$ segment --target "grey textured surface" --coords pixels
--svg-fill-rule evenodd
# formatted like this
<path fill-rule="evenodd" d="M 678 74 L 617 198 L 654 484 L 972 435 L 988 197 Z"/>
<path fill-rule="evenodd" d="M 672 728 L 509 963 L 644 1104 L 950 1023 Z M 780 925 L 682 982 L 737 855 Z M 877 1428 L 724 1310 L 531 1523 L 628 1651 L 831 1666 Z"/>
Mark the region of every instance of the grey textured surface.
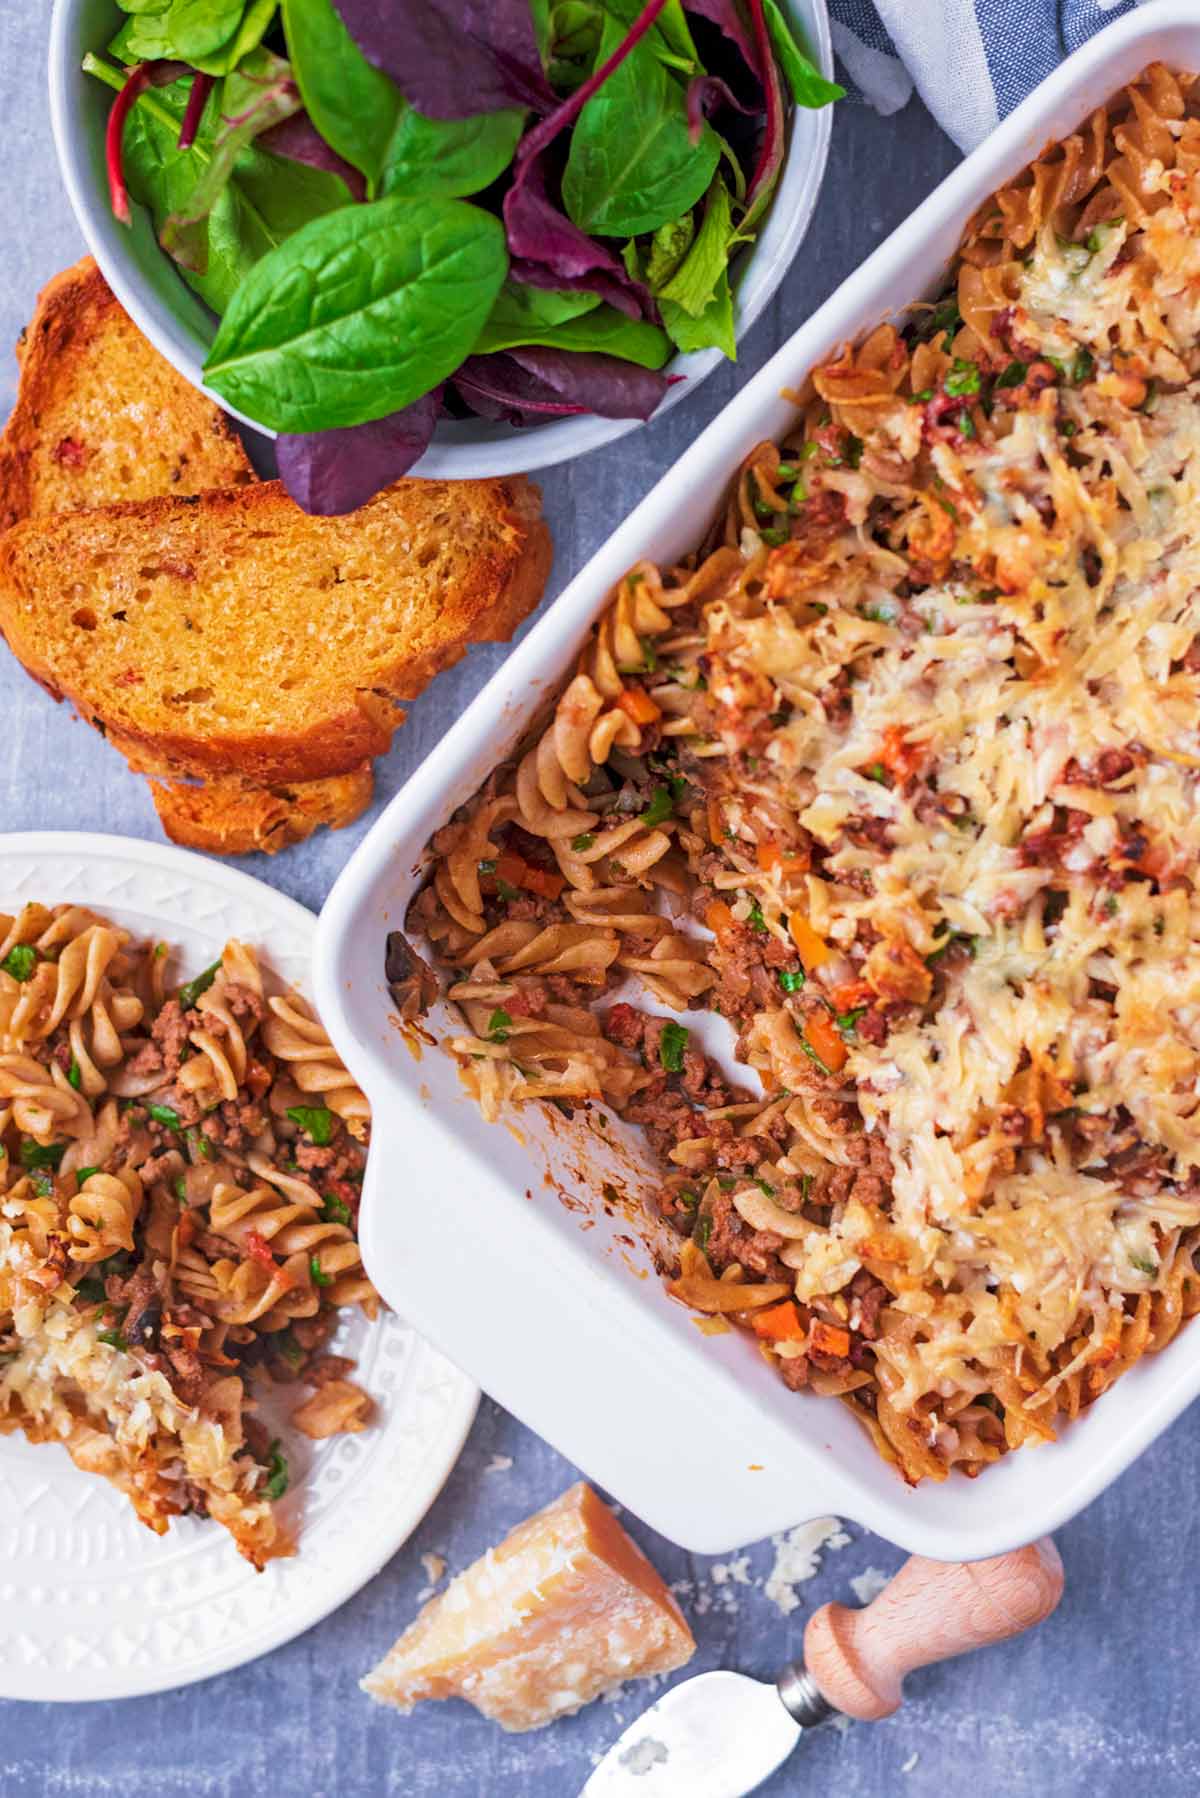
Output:
<path fill-rule="evenodd" d="M 364 1592 L 308 1635 L 255 1664 L 206 1685 L 118 1706 L 3 1705 L 0 1725 L 0 1793 L 5 1798 L 117 1793 L 123 1798 L 333 1798 L 374 1798 L 380 1793 L 447 1798 L 572 1798 L 601 1750 L 648 1699 L 638 1690 L 533 1737 L 506 1738 L 461 1705 L 431 1706 L 407 1720 L 372 1707 L 354 1683 L 412 1615 L 424 1577 L 418 1556 L 436 1550 L 456 1570 L 575 1476 L 556 1453 L 486 1401 L 460 1465 L 414 1539 Z M 1035 1636 L 962 1664 L 914 1676 L 906 1709 L 881 1726 L 818 1731 L 765 1790 L 768 1798 L 810 1790 L 860 1798 L 896 1793 L 1071 1798 L 1130 1791 L 1182 1798 L 1200 1786 L 1200 1732 L 1194 1704 L 1194 1628 L 1177 1592 L 1200 1534 L 1194 1498 L 1200 1476 L 1200 1431 L 1189 1416 L 1061 1537 L 1069 1588 L 1062 1610 Z M 846 106 L 836 120 L 830 172 L 814 226 L 781 295 L 730 368 L 663 422 L 543 481 L 558 550 L 552 594 L 735 389 L 953 164 L 956 152 L 916 104 L 888 122 Z M 0 651 L 0 693 L 6 747 L 0 772 L 0 825 L 158 834 L 147 789 L 101 741 L 32 685 Z M 5 186 L 0 342 L 12 342 L 39 285 L 81 248 L 54 170 L 42 96 L 43 7 L 8 3 L 0 88 Z M 895 1551 L 851 1526 L 851 1544 L 826 1554 L 818 1576 L 799 1589 L 800 1607 L 786 1619 L 761 1590 L 773 1553 L 766 1543 L 749 1550 L 748 1584 L 713 1576 L 713 1567 L 632 1526 L 667 1578 L 691 1583 L 682 1593 L 700 1644 L 694 1670 L 725 1664 L 765 1675 L 799 1649 L 805 1615 L 825 1598 L 851 1599 L 850 1576 L 899 1564 Z M 506 651 L 484 648 L 419 700 L 379 776 L 377 806 L 391 794 Z M 359 826 L 250 868 L 315 908 L 369 820 Z M 14 367 L 0 364 L 0 401 L 9 401 Z"/>

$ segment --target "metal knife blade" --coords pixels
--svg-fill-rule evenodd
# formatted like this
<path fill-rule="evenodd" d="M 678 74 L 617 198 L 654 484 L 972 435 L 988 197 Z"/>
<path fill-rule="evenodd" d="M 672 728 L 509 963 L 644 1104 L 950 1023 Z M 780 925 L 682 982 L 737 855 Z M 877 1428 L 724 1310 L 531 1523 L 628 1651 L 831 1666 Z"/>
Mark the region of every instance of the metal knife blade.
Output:
<path fill-rule="evenodd" d="M 717 1670 L 694 1677 L 672 1688 L 623 1733 L 586 1782 L 579 1798 L 741 1798 L 757 1789 L 791 1753 L 803 1732 L 783 1705 L 775 1686 L 732 1671 Z"/>

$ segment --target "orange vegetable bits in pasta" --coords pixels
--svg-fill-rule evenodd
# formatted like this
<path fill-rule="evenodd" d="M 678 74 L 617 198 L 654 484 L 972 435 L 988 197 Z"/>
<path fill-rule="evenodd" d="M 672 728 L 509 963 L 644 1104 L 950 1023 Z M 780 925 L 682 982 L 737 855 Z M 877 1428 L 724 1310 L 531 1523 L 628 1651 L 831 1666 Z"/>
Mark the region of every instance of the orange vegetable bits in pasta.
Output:
<path fill-rule="evenodd" d="M 375 1315 L 378 1300 L 362 1269 L 355 1228 L 369 1123 L 369 1108 L 304 999 L 267 993 L 255 950 L 232 941 L 213 965 L 177 987 L 167 977 L 167 945 L 135 943 L 127 932 L 81 907 L 30 905 L 0 923 L 0 1432 L 21 1429 L 32 1441 L 61 1440 L 81 1467 L 104 1475 L 129 1496 L 142 1520 L 161 1533 L 172 1515 L 197 1506 L 224 1525 L 254 1564 L 292 1550 L 272 1507 L 288 1485 L 286 1458 L 247 1415 L 249 1384 L 259 1372 L 309 1385 L 318 1397 L 296 1407 L 312 1436 L 368 1427 L 371 1400 L 345 1376 L 354 1364 L 337 1357 L 339 1385 L 321 1400 L 331 1358 L 321 1354 L 346 1304 Z"/>
<path fill-rule="evenodd" d="M 681 1244 L 668 1289 L 707 1320 L 741 1331 L 791 1388 L 843 1399 L 907 1480 L 977 1474 L 1004 1452 L 1051 1437 L 1197 1309 L 1200 1232 L 1200 1048 L 1190 1022 L 1200 995 L 1200 605 L 1191 549 L 1200 527 L 1200 90 L 1194 76 L 1155 64 L 1001 190 L 969 221 L 943 295 L 839 348 L 802 383 L 793 431 L 749 453 L 706 540 L 672 567 L 639 563 L 617 587 L 554 706 L 431 842 L 429 878 L 408 913 L 449 977 L 447 1047 L 489 1117 L 524 1101 L 605 1102 L 644 1132 L 658 1168 L 657 1206 Z"/>

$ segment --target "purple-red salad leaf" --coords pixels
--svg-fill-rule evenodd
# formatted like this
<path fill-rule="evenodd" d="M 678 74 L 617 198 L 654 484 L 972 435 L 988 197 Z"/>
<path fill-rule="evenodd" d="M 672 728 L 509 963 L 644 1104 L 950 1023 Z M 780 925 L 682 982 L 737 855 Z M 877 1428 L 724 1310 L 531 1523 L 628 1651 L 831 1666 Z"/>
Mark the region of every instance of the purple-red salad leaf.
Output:
<path fill-rule="evenodd" d="M 183 267 L 203 273 L 207 264 L 208 243 L 207 220 L 227 186 L 240 153 L 265 131 L 299 111 L 302 104 L 289 62 L 261 46 L 243 61 L 237 70 L 225 79 L 220 100 L 222 108 L 219 128 L 213 144 L 211 157 L 184 206 L 169 214 L 160 233 L 161 246 Z"/>
<path fill-rule="evenodd" d="M 735 46 L 747 68 L 761 83 L 762 77 L 761 53 L 754 36 L 748 28 L 736 0 L 683 0 L 685 12 L 704 18 Z"/>
<path fill-rule="evenodd" d="M 177 147 L 183 152 L 193 147 L 209 95 L 214 84 L 214 77 L 202 72 L 198 72 L 192 77 L 187 104 L 180 130 Z"/>
<path fill-rule="evenodd" d="M 723 108 L 730 109 L 750 117 L 754 110 L 740 101 L 721 77 L 699 74 L 688 83 L 686 99 L 689 135 L 693 144 L 698 143 L 705 119 Z"/>
<path fill-rule="evenodd" d="M 141 63 L 130 69 L 111 106 L 106 126 L 105 159 L 111 209 L 118 222 L 129 226 L 131 218 L 123 165 L 123 140 L 126 121 L 139 96 L 151 85 L 168 85 L 187 72 L 185 66 L 175 61 L 160 60 Z M 90 59 L 85 58 L 85 72 L 89 72 L 87 64 Z"/>
<path fill-rule="evenodd" d="M 518 161 L 515 178 L 502 203 L 513 279 L 521 284 L 545 289 L 593 292 L 632 318 L 655 316 L 653 298 L 643 284 L 631 277 L 621 262 L 599 241 L 577 227 L 549 197 L 546 185 L 546 160 L 544 152 Z"/>
<path fill-rule="evenodd" d="M 777 65 L 771 53 L 769 35 L 763 8 L 763 0 L 748 0 L 761 67 L 765 69 L 766 118 L 757 161 L 748 183 L 740 229 L 745 232 L 755 226 L 769 203 L 777 183 L 785 152 L 785 110 L 782 86 Z"/>
<path fill-rule="evenodd" d="M 280 434 L 275 441 L 279 475 L 290 496 L 306 513 L 327 517 L 352 512 L 407 473 L 428 448 L 440 413 L 443 389 L 440 385 L 399 412 L 365 424 L 302 434 Z"/>
<path fill-rule="evenodd" d="M 391 77 L 410 104 L 430 118 L 461 118 L 518 106 L 549 113 L 556 101 L 542 69 L 528 0 L 337 0 L 337 11 L 367 60 Z"/>
<path fill-rule="evenodd" d="M 258 142 L 261 148 L 283 158 L 336 175 L 344 182 L 354 200 L 361 201 L 366 198 L 366 185 L 363 175 L 329 146 L 316 129 L 306 112 L 301 111 L 273 126 L 259 137 Z"/>
<path fill-rule="evenodd" d="M 460 395 L 481 416 L 523 424 L 545 416 L 590 413 L 601 417 L 649 419 L 663 398 L 673 378 L 608 355 L 531 346 L 467 359 L 452 378 Z"/>

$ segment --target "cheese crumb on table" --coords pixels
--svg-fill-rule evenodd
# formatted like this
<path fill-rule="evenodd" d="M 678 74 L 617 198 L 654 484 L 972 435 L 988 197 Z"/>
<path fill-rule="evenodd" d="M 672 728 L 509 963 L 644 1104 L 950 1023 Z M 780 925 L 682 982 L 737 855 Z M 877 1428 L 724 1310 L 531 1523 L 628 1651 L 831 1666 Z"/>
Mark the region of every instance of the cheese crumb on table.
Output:
<path fill-rule="evenodd" d="M 868 1567 L 860 1574 L 851 1578 L 849 1584 L 860 1604 L 864 1606 L 870 1603 L 884 1588 L 889 1582 L 891 1576 L 874 1567 Z"/>
<path fill-rule="evenodd" d="M 786 1533 L 771 1537 L 776 1552 L 774 1564 L 765 1584 L 765 1594 L 785 1616 L 798 1608 L 800 1601 L 795 1586 L 813 1577 L 819 1568 L 821 1552 L 826 1548 L 835 1549 L 846 1546 L 851 1539 L 836 1517 L 821 1517 L 796 1527 Z"/>
<path fill-rule="evenodd" d="M 673 1671 L 690 1659 L 696 1645 L 681 1611 L 660 1577 L 608 1508 L 581 1482 L 518 1527 L 424 1606 L 411 1626 L 360 1684 L 371 1697 L 406 1712 L 423 1699 L 465 1698 L 508 1731 L 532 1730 L 573 1712 L 629 1679 Z"/>

